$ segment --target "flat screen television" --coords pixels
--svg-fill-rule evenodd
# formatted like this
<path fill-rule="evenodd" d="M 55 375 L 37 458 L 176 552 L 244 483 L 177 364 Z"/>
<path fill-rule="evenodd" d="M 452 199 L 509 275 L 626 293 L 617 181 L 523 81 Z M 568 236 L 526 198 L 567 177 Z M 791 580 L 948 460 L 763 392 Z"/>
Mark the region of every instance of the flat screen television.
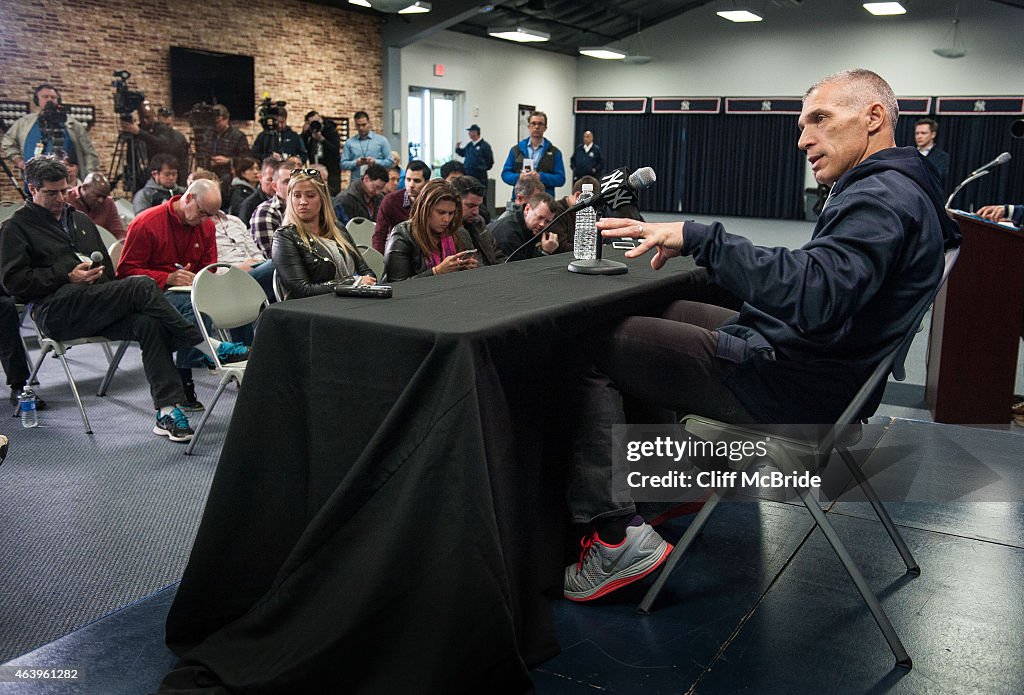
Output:
<path fill-rule="evenodd" d="M 170 63 L 172 107 L 176 116 L 185 117 L 194 104 L 202 102 L 223 104 L 230 112 L 232 120 L 253 120 L 255 111 L 254 60 L 253 56 L 237 55 L 171 46 L 170 51 Z"/>

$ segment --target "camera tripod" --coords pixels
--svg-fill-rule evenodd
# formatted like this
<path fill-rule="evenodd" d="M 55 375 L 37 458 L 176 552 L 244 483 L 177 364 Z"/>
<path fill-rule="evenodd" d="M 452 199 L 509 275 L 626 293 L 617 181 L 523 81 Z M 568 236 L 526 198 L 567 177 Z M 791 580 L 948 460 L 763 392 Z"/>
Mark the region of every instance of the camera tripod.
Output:
<path fill-rule="evenodd" d="M 139 142 L 136 136 L 129 133 L 120 132 L 118 137 L 107 176 L 113 189 L 123 178 L 125 190 L 133 194 L 145 185 L 147 177 L 144 168 L 146 157 L 145 147 L 143 143 Z"/>

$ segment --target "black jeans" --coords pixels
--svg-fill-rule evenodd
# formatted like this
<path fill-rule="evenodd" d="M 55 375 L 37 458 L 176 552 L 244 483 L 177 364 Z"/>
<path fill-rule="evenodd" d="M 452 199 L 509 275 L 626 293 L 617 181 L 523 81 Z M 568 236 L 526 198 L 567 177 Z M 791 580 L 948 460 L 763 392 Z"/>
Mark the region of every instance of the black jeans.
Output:
<path fill-rule="evenodd" d="M 735 365 L 716 356 L 718 333 L 715 329 L 736 315 L 734 311 L 717 306 L 687 301 L 673 302 L 659 317 L 630 317 L 619 324 L 609 333 L 594 337 L 597 346 L 593 364 L 581 379 L 575 432 L 573 438 L 573 463 L 567 498 L 574 523 L 587 523 L 602 517 L 618 516 L 635 512 L 635 505 L 628 487 L 615 481 L 626 481 L 626 474 L 616 475 L 612 443 L 612 426 L 627 422 L 624 398 L 631 404 L 629 421 L 668 424 L 676 421 L 676 414 L 699 414 L 726 422 L 749 423 L 755 421 L 732 392 L 722 382 Z"/>
<path fill-rule="evenodd" d="M 8 385 L 14 388 L 20 387 L 25 384 L 29 376 L 27 357 L 20 334 L 20 327 L 15 300 L 8 296 L 0 296 L 0 361 L 6 375 Z"/>
<path fill-rule="evenodd" d="M 36 307 L 36 316 L 44 333 L 58 341 L 98 335 L 115 340 L 135 340 L 141 344 L 144 371 L 150 384 L 151 394 L 155 409 L 182 403 L 185 398 L 181 380 L 172 358 L 172 352 L 189 348 L 203 340 L 200 331 L 168 303 L 153 280 L 144 276 L 134 276 L 126 279 L 91 285 L 69 284 L 63 286 Z"/>

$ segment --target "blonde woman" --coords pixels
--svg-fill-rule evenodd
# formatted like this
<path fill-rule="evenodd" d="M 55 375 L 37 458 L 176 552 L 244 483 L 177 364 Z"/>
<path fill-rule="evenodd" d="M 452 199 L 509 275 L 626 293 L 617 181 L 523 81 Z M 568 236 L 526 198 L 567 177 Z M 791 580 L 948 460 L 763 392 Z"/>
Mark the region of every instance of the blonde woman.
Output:
<path fill-rule="evenodd" d="M 288 188 L 287 207 L 283 219 L 284 225 L 275 232 L 272 249 L 272 258 L 286 299 L 293 299 L 331 293 L 337 285 L 376 284 L 376 278 L 358 250 L 348 232 L 337 223 L 326 182 L 317 169 L 304 168 L 292 170 Z"/>
<path fill-rule="evenodd" d="M 385 257 L 385 276 L 390 283 L 414 277 L 426 277 L 476 268 L 483 262 L 473 246 L 470 235 L 462 226 L 461 200 L 454 187 L 444 180 L 436 179 L 428 182 L 413 204 L 409 219 L 395 226 L 387 242 Z"/>

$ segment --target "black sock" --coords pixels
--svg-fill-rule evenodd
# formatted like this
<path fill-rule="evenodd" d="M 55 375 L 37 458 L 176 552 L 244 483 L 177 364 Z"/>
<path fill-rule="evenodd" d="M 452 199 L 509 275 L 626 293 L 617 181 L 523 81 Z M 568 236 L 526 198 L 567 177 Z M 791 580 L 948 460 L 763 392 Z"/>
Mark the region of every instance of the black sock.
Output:
<path fill-rule="evenodd" d="M 624 515 L 600 518 L 594 521 L 593 525 L 601 541 L 609 545 L 615 545 L 622 542 L 625 537 L 626 529 L 630 524 L 635 515 L 632 513 Z"/>

